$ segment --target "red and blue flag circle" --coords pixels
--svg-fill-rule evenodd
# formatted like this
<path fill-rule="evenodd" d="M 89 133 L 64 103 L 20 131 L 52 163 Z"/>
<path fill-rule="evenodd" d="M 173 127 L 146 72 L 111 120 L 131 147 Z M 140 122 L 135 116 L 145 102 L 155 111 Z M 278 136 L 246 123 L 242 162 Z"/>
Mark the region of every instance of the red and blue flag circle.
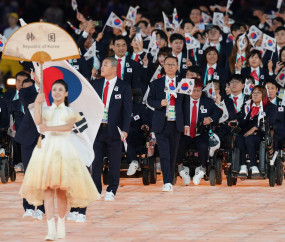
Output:
<path fill-rule="evenodd" d="M 192 40 L 188 37 L 185 38 L 187 44 L 190 44 L 190 40 Z"/>
<path fill-rule="evenodd" d="M 203 23 L 204 21 L 203 17 L 202 19 L 201 17 L 200 23 Z"/>
<path fill-rule="evenodd" d="M 231 35 L 229 35 L 227 39 L 228 39 L 228 41 L 232 42 L 233 40 L 233 36 Z"/>
<path fill-rule="evenodd" d="M 257 36 L 256 33 L 251 33 L 251 37 L 252 39 L 256 39 Z"/>
<path fill-rule="evenodd" d="M 160 73 L 157 75 L 157 79 L 161 78 L 161 74 Z"/>
<path fill-rule="evenodd" d="M 115 19 L 114 22 L 115 25 L 117 26 L 121 24 L 121 21 L 119 19 Z"/>
<path fill-rule="evenodd" d="M 175 15 L 175 21 L 178 21 L 178 15 Z"/>
<path fill-rule="evenodd" d="M 4 42 L 0 41 L 0 47 L 3 47 L 3 43 Z"/>
<path fill-rule="evenodd" d="M 254 86 L 251 84 L 250 84 L 249 89 L 251 92 Z"/>
<path fill-rule="evenodd" d="M 268 40 L 268 44 L 270 47 L 274 45 L 273 44 L 272 40 Z"/>
<path fill-rule="evenodd" d="M 212 96 L 213 93 L 212 88 L 210 88 L 209 91 L 209 92 Z"/>
<path fill-rule="evenodd" d="M 280 80 L 284 80 L 285 76 L 285 74 L 283 72 L 280 76 Z"/>
<path fill-rule="evenodd" d="M 170 81 L 169 86 L 170 90 L 175 90 L 175 87 L 173 83 L 171 82 Z"/>
<path fill-rule="evenodd" d="M 131 14 L 132 18 L 134 17 L 134 12 L 133 10 Z"/>
<path fill-rule="evenodd" d="M 181 89 L 184 91 L 188 90 L 189 86 L 188 83 L 184 83 L 181 85 Z"/>
<path fill-rule="evenodd" d="M 44 69 L 43 74 L 43 91 L 45 94 L 47 105 L 49 106 L 52 104 L 53 100 L 51 93 L 52 88 L 52 84 L 57 80 L 62 79 L 67 83 L 68 87 L 68 98 L 70 103 L 74 102 L 79 96 L 81 94 L 82 90 L 82 86 L 81 82 L 77 76 L 72 72 L 65 68 L 58 66 L 51 66 L 53 67 L 46 68 Z"/>

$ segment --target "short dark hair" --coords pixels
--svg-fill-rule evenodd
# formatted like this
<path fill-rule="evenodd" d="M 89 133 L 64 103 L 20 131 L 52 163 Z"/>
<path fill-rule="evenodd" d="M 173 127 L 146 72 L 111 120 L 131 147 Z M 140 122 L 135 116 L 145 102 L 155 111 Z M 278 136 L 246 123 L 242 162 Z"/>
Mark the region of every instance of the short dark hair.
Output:
<path fill-rule="evenodd" d="M 162 30 L 157 29 L 156 32 L 156 36 L 159 35 L 161 39 L 164 39 L 168 44 L 168 38 L 165 32 Z"/>
<path fill-rule="evenodd" d="M 217 25 L 213 25 L 213 28 L 211 29 L 215 29 L 219 31 L 221 35 L 222 33 L 222 32 L 221 28 Z M 211 30 L 210 28 L 209 31 Z"/>
<path fill-rule="evenodd" d="M 214 51 L 218 56 L 217 63 L 219 63 L 219 59 L 220 59 L 219 53 L 217 49 L 214 47 L 210 46 L 208 47 L 207 47 L 203 53 L 203 55 L 202 60 L 205 65 L 207 65 L 207 59 L 206 57 L 209 52 Z"/>
<path fill-rule="evenodd" d="M 265 85 L 268 83 L 270 83 L 276 86 L 276 88 L 280 89 L 280 86 L 276 81 L 274 77 L 268 77 L 266 80 Z"/>
<path fill-rule="evenodd" d="M 200 8 L 198 7 L 193 7 L 190 11 L 190 15 L 193 9 L 194 10 L 199 10 L 201 15 L 202 13 L 202 12 Z"/>
<path fill-rule="evenodd" d="M 113 40 L 113 44 L 115 45 L 115 42 L 119 40 L 124 40 L 126 43 L 127 45 L 127 42 L 124 36 L 120 35 L 116 35 L 118 36 L 115 36 Z"/>
<path fill-rule="evenodd" d="M 202 71 L 200 67 L 195 65 L 191 65 L 193 66 L 189 66 L 187 69 L 187 71 L 189 71 L 195 73 L 199 76 L 202 76 Z"/>
<path fill-rule="evenodd" d="M 242 27 L 244 27 L 246 30 L 246 25 L 244 23 L 240 22 L 236 22 L 232 24 L 230 30 L 231 28 L 231 33 L 234 31 L 236 31 L 240 29 Z"/>
<path fill-rule="evenodd" d="M 33 79 L 29 78 L 28 78 L 23 81 L 22 85 L 23 87 L 24 83 L 28 83 L 31 82 L 34 86 L 35 82 Z"/>
<path fill-rule="evenodd" d="M 283 26 L 279 26 L 275 29 L 274 33 L 276 33 L 283 30 L 285 31 L 285 27 Z"/>
<path fill-rule="evenodd" d="M 173 43 L 173 41 L 178 40 L 182 40 L 184 43 L 184 38 L 181 34 L 175 33 L 171 35 L 170 38 L 170 43 Z"/>
<path fill-rule="evenodd" d="M 17 79 L 17 77 L 20 76 L 26 76 L 27 78 L 31 78 L 30 74 L 24 71 L 22 71 L 18 72 L 15 76 L 16 81 Z"/>
<path fill-rule="evenodd" d="M 251 81 L 255 86 L 255 81 L 253 77 L 251 75 L 247 75 L 246 74 L 245 79 L 251 80 Z"/>
<path fill-rule="evenodd" d="M 247 57 L 248 61 L 250 59 L 248 58 L 255 56 L 256 54 L 261 61 L 262 59 L 262 57 L 260 51 L 256 49 L 254 49 L 250 51 Z"/>
<path fill-rule="evenodd" d="M 283 27 L 285 23 L 285 22 L 283 18 L 281 17 L 277 17 L 272 20 L 273 22 L 274 20 L 282 24 Z"/>
<path fill-rule="evenodd" d="M 164 20 L 160 18 L 154 18 L 150 20 L 151 26 L 151 27 L 155 27 L 156 23 L 161 22 L 162 22 L 163 24 Z"/>
<path fill-rule="evenodd" d="M 176 57 L 172 56 L 167 56 L 164 61 L 164 63 L 165 63 L 167 59 L 175 59 L 178 65 L 178 59 Z"/>
<path fill-rule="evenodd" d="M 243 75 L 239 74 L 235 74 L 231 76 L 229 80 L 230 83 L 232 80 L 237 80 L 243 84 L 245 84 L 245 79 Z"/>
<path fill-rule="evenodd" d="M 204 35 L 202 33 L 198 32 L 193 35 L 193 36 L 196 40 L 199 36 L 200 34 L 201 38 L 204 38 Z"/>
<path fill-rule="evenodd" d="M 195 25 L 189 18 L 185 18 L 184 20 L 183 18 L 181 25 L 181 29 L 184 29 L 185 25 L 185 24 L 190 23 L 188 24 L 192 24 L 193 28 Z"/>
<path fill-rule="evenodd" d="M 171 48 L 167 47 L 161 47 L 163 48 L 159 49 L 159 51 L 157 55 L 158 58 L 160 55 L 171 56 L 172 56 L 172 53 Z"/>
<path fill-rule="evenodd" d="M 148 25 L 148 23 L 146 21 L 142 20 L 138 22 L 134 25 L 137 27 L 139 26 L 139 24 L 143 23 L 145 26 L 146 28 Z"/>

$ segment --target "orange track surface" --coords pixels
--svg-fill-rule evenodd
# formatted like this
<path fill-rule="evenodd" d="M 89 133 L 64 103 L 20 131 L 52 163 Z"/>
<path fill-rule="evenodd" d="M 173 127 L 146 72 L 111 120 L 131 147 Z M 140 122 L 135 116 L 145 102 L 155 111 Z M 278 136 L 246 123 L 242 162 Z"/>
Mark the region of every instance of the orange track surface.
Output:
<path fill-rule="evenodd" d="M 87 222 L 82 224 L 68 221 L 66 222 L 67 238 L 57 241 L 78 241 L 82 242 L 97 241 L 214 241 L 222 242 L 247 241 L 265 242 L 285 240 L 285 197 L 284 186 L 269 187 L 268 180 L 254 180 L 238 181 L 237 186 L 227 187 L 225 177 L 222 185 L 213 187 L 203 180 L 199 186 L 193 185 L 192 180 L 190 186 L 185 187 L 179 177 L 173 193 L 161 193 L 162 183 L 162 177 L 158 175 L 158 181 L 156 185 L 143 186 L 141 178 L 121 179 L 120 186 L 114 202 L 106 202 L 102 201 L 92 203 L 87 210 Z M 22 219 L 23 212 L 22 201 L 18 194 L 23 175 L 17 172 L 17 179 L 15 183 L 0 184 L 0 241 L 43 241 L 47 233 L 47 225 L 45 216 L 43 221 Z M 106 186 L 104 186 L 102 196 L 105 195 Z"/>

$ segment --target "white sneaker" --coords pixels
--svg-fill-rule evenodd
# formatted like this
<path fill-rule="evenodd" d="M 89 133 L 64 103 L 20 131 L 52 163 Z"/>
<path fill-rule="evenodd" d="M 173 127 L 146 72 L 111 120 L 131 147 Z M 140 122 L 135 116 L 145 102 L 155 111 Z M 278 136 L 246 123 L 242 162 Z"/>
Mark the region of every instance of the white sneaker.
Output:
<path fill-rule="evenodd" d="M 24 171 L 23 163 L 18 163 L 14 168 L 15 170 Z"/>
<path fill-rule="evenodd" d="M 77 216 L 75 221 L 78 222 L 83 223 L 87 221 L 86 215 L 82 214 L 79 213 Z"/>
<path fill-rule="evenodd" d="M 39 220 L 43 220 L 43 214 L 44 214 L 41 210 L 37 209 L 35 213 L 35 218 L 37 218 Z"/>
<path fill-rule="evenodd" d="M 184 169 L 179 172 L 179 174 L 182 178 L 185 185 L 189 185 L 191 179 L 189 173 L 189 167 L 187 167 L 183 166 Z"/>
<path fill-rule="evenodd" d="M 27 209 L 24 214 L 23 217 L 24 218 L 35 218 L 36 216 L 34 210 L 30 209 Z"/>
<path fill-rule="evenodd" d="M 203 177 L 204 177 L 205 173 L 203 170 L 199 170 L 194 176 L 193 178 L 193 182 L 195 185 L 199 185 L 200 182 Z"/>
<path fill-rule="evenodd" d="M 200 167 L 196 167 L 195 170 L 195 174 L 197 174 L 201 169 L 202 171 L 202 166 L 198 166 Z"/>
<path fill-rule="evenodd" d="M 248 172 L 247 165 L 241 165 L 241 168 L 239 174 L 244 174 L 248 176 Z"/>
<path fill-rule="evenodd" d="M 112 191 L 110 192 L 106 191 L 105 200 L 103 201 L 114 201 L 114 195 Z"/>
<path fill-rule="evenodd" d="M 132 161 L 130 165 L 129 166 L 127 173 L 128 176 L 131 176 L 135 174 L 139 167 L 138 162 L 139 161 Z"/>
<path fill-rule="evenodd" d="M 173 187 L 171 183 L 167 183 L 163 185 L 162 191 L 166 192 L 173 191 Z"/>
<path fill-rule="evenodd" d="M 160 173 L 161 173 L 161 165 L 160 161 L 156 163 L 156 167 L 157 171 L 155 172 Z"/>
<path fill-rule="evenodd" d="M 75 221 L 77 217 L 78 213 L 79 212 L 69 212 L 67 219 L 67 220 L 71 221 Z"/>
<path fill-rule="evenodd" d="M 251 169 L 252 170 L 252 174 L 259 174 L 260 173 L 257 167 L 256 166 L 252 166 Z"/>

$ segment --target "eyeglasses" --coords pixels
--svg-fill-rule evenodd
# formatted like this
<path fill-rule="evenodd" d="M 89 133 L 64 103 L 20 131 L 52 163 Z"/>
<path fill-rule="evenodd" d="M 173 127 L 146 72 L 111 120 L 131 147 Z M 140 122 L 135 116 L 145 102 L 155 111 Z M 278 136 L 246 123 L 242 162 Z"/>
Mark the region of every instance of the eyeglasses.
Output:
<path fill-rule="evenodd" d="M 169 68 L 173 68 L 177 66 L 177 64 L 164 64 L 165 67 Z"/>
<path fill-rule="evenodd" d="M 262 92 L 258 91 L 259 92 L 252 92 L 252 95 L 262 95 Z"/>

